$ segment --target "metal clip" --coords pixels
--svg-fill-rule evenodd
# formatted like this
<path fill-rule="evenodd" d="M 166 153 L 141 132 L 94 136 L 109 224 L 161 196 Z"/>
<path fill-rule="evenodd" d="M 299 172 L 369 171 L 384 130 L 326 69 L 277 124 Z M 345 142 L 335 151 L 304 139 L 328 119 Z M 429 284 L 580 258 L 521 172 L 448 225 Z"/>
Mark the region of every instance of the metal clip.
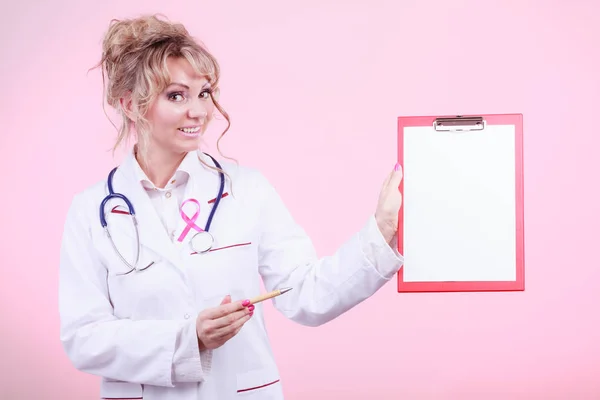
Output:
<path fill-rule="evenodd" d="M 460 132 L 469 131 L 479 131 L 485 129 L 485 122 L 482 117 L 466 117 L 458 116 L 456 117 L 437 118 L 433 124 L 435 131 L 449 131 L 453 132 L 456 131 Z"/>

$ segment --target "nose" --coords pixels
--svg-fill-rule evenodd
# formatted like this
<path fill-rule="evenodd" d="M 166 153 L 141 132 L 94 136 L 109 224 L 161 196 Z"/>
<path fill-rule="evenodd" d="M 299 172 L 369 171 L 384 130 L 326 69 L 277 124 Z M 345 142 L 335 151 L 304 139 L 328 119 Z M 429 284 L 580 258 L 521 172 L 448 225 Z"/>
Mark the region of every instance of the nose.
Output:
<path fill-rule="evenodd" d="M 193 119 L 198 119 L 196 118 L 205 119 L 208 114 L 208 112 L 206 106 L 200 101 L 194 101 L 190 106 L 188 110 L 188 116 Z"/>

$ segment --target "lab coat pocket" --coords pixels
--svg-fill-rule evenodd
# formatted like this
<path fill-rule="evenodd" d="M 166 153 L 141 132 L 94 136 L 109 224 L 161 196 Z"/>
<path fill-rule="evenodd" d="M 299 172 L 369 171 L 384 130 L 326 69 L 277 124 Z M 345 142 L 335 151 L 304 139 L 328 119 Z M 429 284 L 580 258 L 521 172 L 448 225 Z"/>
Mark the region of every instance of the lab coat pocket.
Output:
<path fill-rule="evenodd" d="M 282 398 L 282 391 L 279 373 L 275 367 L 267 367 L 259 369 L 253 370 L 237 374 L 237 391 L 239 397 L 254 398 L 263 400 L 278 399 Z"/>
<path fill-rule="evenodd" d="M 243 293 L 247 296 L 253 293 L 258 280 L 257 267 L 257 248 L 250 240 L 232 240 L 220 245 L 216 246 L 208 252 L 200 254 L 193 254 L 188 257 L 189 266 L 188 271 L 203 298 L 210 298 L 235 292 Z"/>
<path fill-rule="evenodd" d="M 143 399 L 143 389 L 142 385 L 133 383 L 109 380 L 104 380 L 101 382 L 100 393 L 100 399 Z"/>
<path fill-rule="evenodd" d="M 249 241 L 242 241 L 244 240 L 226 245 L 215 247 L 214 247 L 207 252 L 207 254 L 212 253 L 218 251 L 232 250 L 239 247 L 251 246 L 253 242 Z M 189 255 L 196 256 L 200 256 L 203 254 L 195 252 L 193 252 Z"/>

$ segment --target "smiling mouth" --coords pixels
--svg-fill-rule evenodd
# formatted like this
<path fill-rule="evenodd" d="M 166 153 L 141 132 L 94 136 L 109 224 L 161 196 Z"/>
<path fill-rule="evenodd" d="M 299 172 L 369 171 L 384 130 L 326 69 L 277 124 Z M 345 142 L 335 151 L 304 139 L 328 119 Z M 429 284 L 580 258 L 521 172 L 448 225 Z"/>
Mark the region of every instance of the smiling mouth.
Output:
<path fill-rule="evenodd" d="M 200 126 L 195 126 L 197 127 L 185 128 L 177 128 L 181 131 L 185 133 L 191 134 L 198 133 L 200 130 Z"/>
<path fill-rule="evenodd" d="M 195 126 L 197 127 L 179 128 L 177 129 L 181 132 L 182 132 L 183 135 L 189 137 L 195 137 L 199 135 L 201 130 L 201 126 Z"/>

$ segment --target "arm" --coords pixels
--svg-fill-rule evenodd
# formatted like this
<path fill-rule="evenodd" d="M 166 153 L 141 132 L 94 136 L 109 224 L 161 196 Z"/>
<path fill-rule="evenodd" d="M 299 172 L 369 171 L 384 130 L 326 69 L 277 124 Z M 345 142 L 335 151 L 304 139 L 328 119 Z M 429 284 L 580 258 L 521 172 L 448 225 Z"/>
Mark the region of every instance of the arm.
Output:
<path fill-rule="evenodd" d="M 76 197 L 68 212 L 63 235 L 60 255 L 59 306 L 61 329 L 61 340 L 68 356 L 76 368 L 82 371 L 107 378 L 127 382 L 163 386 L 173 386 L 177 382 L 202 381 L 210 365 L 210 351 L 204 353 L 201 361 L 196 332 L 195 320 L 184 321 L 172 320 L 140 320 L 118 319 L 114 316 L 108 293 L 107 272 L 96 256 L 82 210 L 82 200 Z"/>
<path fill-rule="evenodd" d="M 378 226 L 375 216 L 371 216 L 361 230 L 355 234 L 331 256 L 318 258 L 312 243 L 303 230 L 293 219 L 275 190 L 264 178 L 260 177 L 260 186 L 265 194 L 262 199 L 260 220 L 261 234 L 259 245 L 259 268 L 267 290 L 272 290 L 284 287 L 294 287 L 290 292 L 273 299 L 274 306 L 287 317 L 304 325 L 317 326 L 332 320 L 372 295 L 393 277 L 402 265 L 404 259 L 393 247 L 393 240 L 387 240 Z"/>

